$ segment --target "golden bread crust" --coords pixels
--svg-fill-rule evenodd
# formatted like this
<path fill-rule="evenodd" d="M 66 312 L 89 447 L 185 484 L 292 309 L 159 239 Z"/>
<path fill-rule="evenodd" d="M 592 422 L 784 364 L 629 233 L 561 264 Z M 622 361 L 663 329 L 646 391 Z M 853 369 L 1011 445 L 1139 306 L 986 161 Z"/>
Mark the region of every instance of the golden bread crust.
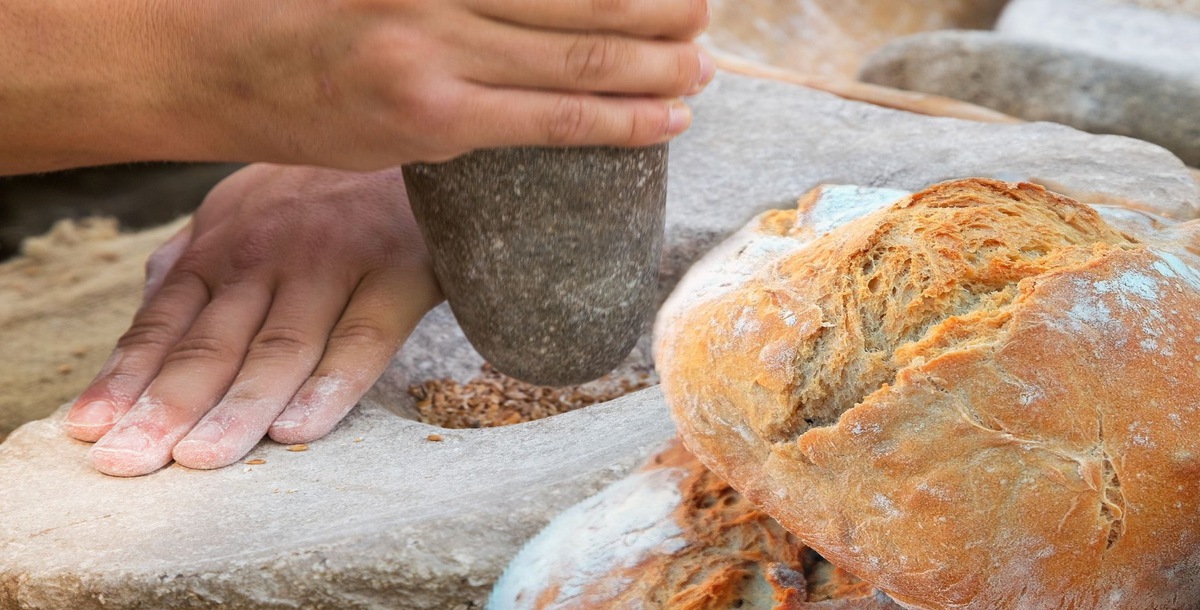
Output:
<path fill-rule="evenodd" d="M 1031 185 L 976 179 L 944 183 L 822 234 L 811 229 L 804 201 L 799 212 L 775 213 L 755 227 L 765 240 L 793 239 L 797 243 L 740 280 L 660 316 L 656 350 L 663 388 L 686 444 L 703 462 L 821 554 L 912 608 L 1093 608 L 1182 609 L 1200 606 L 1200 261 L 1196 255 L 1200 225 L 1123 220 Z"/>

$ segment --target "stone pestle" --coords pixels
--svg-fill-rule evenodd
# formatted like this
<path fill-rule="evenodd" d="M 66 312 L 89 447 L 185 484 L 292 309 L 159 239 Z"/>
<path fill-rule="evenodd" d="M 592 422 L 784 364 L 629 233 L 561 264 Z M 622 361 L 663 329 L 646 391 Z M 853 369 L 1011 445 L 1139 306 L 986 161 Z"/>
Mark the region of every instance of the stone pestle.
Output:
<path fill-rule="evenodd" d="M 643 148 L 514 148 L 477 151 L 445 163 L 407 165 L 403 171 L 412 208 L 432 256 L 436 276 L 468 340 L 500 372 L 539 385 L 569 385 L 590 381 L 612 370 L 628 355 L 652 316 L 663 237 L 666 194 L 668 147 L 664 144 Z"/>

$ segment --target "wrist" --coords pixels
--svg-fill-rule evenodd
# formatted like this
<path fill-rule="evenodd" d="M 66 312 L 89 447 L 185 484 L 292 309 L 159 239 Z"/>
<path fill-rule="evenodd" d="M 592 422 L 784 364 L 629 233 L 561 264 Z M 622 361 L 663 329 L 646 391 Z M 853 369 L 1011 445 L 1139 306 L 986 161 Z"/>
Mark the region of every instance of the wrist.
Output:
<path fill-rule="evenodd" d="M 167 119 L 188 149 L 180 151 L 196 159 L 301 165 L 315 163 L 305 152 L 303 129 L 319 121 L 319 114 L 308 121 L 295 121 L 297 107 L 306 112 L 328 104 L 321 76 L 321 45 L 329 42 L 320 31 L 330 16 L 319 12 L 330 3 L 318 2 L 287 3 L 228 0 L 208 0 L 191 3 L 164 17 L 165 29 L 181 41 L 174 50 L 176 69 L 167 65 L 164 76 Z"/>

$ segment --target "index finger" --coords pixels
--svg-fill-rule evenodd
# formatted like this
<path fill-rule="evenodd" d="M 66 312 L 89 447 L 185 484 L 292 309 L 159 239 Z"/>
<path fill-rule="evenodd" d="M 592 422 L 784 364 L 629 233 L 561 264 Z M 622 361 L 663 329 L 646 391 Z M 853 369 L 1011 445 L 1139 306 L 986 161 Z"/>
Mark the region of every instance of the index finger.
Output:
<path fill-rule="evenodd" d="M 605 31 L 649 38 L 661 38 L 677 40 L 690 40 L 705 30 L 711 17 L 707 0 L 465 0 L 466 7 L 480 15 L 501 21 L 535 27 L 579 31 Z"/>

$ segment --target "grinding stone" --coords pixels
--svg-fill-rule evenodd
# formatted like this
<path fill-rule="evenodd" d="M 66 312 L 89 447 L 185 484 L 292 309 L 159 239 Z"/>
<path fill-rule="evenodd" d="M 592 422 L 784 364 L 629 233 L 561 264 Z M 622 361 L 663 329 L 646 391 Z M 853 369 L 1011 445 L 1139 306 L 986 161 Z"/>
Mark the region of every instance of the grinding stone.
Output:
<path fill-rule="evenodd" d="M 667 174 L 667 144 L 638 149 L 594 148 L 514 148 L 477 151 L 443 164 L 405 166 L 404 173 L 411 205 L 432 255 L 436 276 L 465 334 L 478 351 L 501 372 L 539 385 L 568 385 L 592 380 L 615 368 L 630 351 L 652 316 L 663 237 Z"/>

